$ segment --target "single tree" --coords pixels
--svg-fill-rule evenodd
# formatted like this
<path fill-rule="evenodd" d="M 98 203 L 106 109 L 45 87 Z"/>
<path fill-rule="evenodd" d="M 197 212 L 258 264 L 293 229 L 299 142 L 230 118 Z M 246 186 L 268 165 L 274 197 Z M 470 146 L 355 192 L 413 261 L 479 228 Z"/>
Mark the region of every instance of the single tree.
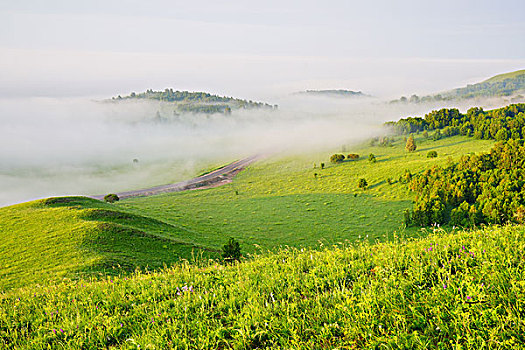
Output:
<path fill-rule="evenodd" d="M 408 152 L 412 152 L 416 150 L 417 147 L 414 139 L 412 135 L 411 134 L 407 140 L 405 148 Z"/>
<path fill-rule="evenodd" d="M 239 242 L 233 238 L 230 238 L 228 242 L 222 247 L 222 257 L 226 262 L 230 262 L 239 261 L 242 255 L 241 250 L 241 248 Z"/>
<path fill-rule="evenodd" d="M 366 180 L 367 179 L 362 178 L 358 180 L 358 187 L 365 190 L 368 186 L 368 184 Z"/>

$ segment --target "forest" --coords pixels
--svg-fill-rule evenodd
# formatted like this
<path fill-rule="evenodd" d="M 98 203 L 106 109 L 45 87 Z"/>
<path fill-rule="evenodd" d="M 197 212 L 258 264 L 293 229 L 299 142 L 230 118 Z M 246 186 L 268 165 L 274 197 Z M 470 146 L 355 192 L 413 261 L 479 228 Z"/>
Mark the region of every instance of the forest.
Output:
<path fill-rule="evenodd" d="M 457 162 L 450 161 L 446 166 L 435 166 L 418 175 L 412 176 L 408 183 L 409 188 L 416 193 L 415 205 L 412 211 L 405 211 L 405 224 L 419 226 L 439 225 L 448 223 L 456 226 L 473 227 L 482 224 L 499 224 L 514 223 L 523 224 L 525 220 L 525 151 L 524 140 L 509 139 L 505 141 L 500 141 L 487 153 L 465 155 Z"/>
<path fill-rule="evenodd" d="M 459 135 L 472 136 L 478 139 L 492 139 L 500 141 L 512 139 L 520 139 L 525 137 L 525 104 L 511 104 L 511 105 L 497 109 L 485 111 L 481 108 L 477 107 L 470 108 L 466 114 L 461 113 L 458 109 L 454 108 L 450 109 L 442 109 L 428 113 L 423 118 L 419 117 L 410 117 L 402 119 L 396 122 L 388 122 L 384 124 L 389 130 L 396 134 L 407 134 L 440 129 L 440 134 L 444 136 L 450 136 Z"/>
<path fill-rule="evenodd" d="M 221 107 L 211 108 L 212 113 L 220 110 L 224 111 L 227 106 L 234 108 L 242 108 L 246 109 L 255 108 L 261 108 L 276 109 L 277 105 L 272 105 L 265 103 L 242 99 L 215 95 L 209 93 L 203 92 L 175 91 L 170 88 L 163 91 L 155 91 L 151 89 L 146 90 L 146 92 L 138 93 L 132 92 L 130 95 L 122 97 L 121 95 L 112 98 L 113 101 L 137 99 L 145 99 L 162 101 L 167 102 L 174 102 L 190 104 L 207 104 L 211 105 L 219 103 L 222 104 Z M 194 108 L 186 106 L 183 111 L 194 111 Z M 206 111 L 206 108 L 197 108 L 198 112 Z"/>

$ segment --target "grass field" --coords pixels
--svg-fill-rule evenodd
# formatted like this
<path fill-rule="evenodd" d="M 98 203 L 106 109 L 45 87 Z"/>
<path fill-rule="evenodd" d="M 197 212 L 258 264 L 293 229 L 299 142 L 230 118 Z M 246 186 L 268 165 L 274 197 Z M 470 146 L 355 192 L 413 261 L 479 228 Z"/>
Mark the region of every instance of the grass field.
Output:
<path fill-rule="evenodd" d="M 134 271 L 136 267 L 157 269 L 179 261 L 181 257 L 190 258 L 193 253 L 207 257 L 215 254 L 181 238 L 185 231 L 177 226 L 168 225 L 153 219 L 117 211 L 109 204 L 82 197 L 65 197 L 31 202 L 0 209 L 0 252 L 0 290 L 8 289 L 38 283 L 53 283 L 65 277 L 71 278 L 89 275 L 110 275 L 120 273 L 124 270 Z"/>
<path fill-rule="evenodd" d="M 525 343 L 525 262 L 523 256 L 525 245 L 525 228 L 510 226 L 479 231 L 446 233 L 439 230 L 422 239 L 369 244 L 361 241 L 349 246 L 331 247 L 323 251 L 289 249 L 231 266 L 212 264 L 206 267 L 183 264 L 152 274 L 137 274 L 96 281 L 66 281 L 53 285 L 14 290 L 0 295 L 0 348 L 5 349 L 99 349 L 103 348 L 126 349 L 377 349 L 522 349 Z"/>
<path fill-rule="evenodd" d="M 489 150 L 494 142 L 458 136 L 434 141 L 415 135 L 418 148 L 415 153 L 407 153 L 404 149 L 405 141 L 400 138 L 390 147 L 371 147 L 364 145 L 351 148 L 346 145 L 347 153 L 358 153 L 362 157 L 357 161 L 349 161 L 338 164 L 329 163 L 330 152 L 312 155 L 275 156 L 251 166 L 235 178 L 233 183 L 219 188 L 130 199 L 118 203 L 116 207 L 174 224 L 182 224 L 191 239 L 211 248 L 219 248 L 230 236 L 239 240 L 246 251 L 255 252 L 256 246 L 265 249 L 273 249 L 280 246 L 308 247 L 319 246 L 319 242 L 329 245 L 368 236 L 369 240 L 383 239 L 394 234 L 411 236 L 418 235 L 419 230 L 415 228 L 406 230 L 402 227 L 403 209 L 411 208 L 413 198 L 404 185 L 396 180 L 407 170 L 416 173 L 437 164 L 445 164 L 451 158 L 458 159 L 461 155 Z M 369 187 L 365 192 L 357 187 L 358 178 L 366 178 Z M 437 150 L 438 158 L 426 158 L 428 150 Z M 371 164 L 367 158 L 370 153 L 375 154 L 377 161 Z M 391 186 L 387 182 L 388 177 L 395 181 Z M 320 162 L 325 162 L 325 169 L 320 169 Z"/>
<path fill-rule="evenodd" d="M 0 290 L 5 290 L 37 283 L 50 283 L 64 277 L 75 278 L 80 276 L 116 274 L 132 270 L 136 267 L 154 269 L 185 259 L 193 261 L 218 257 L 221 246 L 231 237 L 240 240 L 244 253 L 253 253 L 285 247 L 318 247 L 364 239 L 371 241 L 390 239 L 394 236 L 419 236 L 422 232 L 414 227 L 406 231 L 402 226 L 402 211 L 412 206 L 412 198 L 404 185 L 395 181 L 407 169 L 415 173 L 435 164 L 444 164 L 449 157 L 457 158 L 463 154 L 488 150 L 493 143 L 459 136 L 435 141 L 415 138 L 419 146 L 415 153 L 407 154 L 404 149 L 404 141 L 400 139 L 391 147 L 354 147 L 348 151 L 361 154 L 361 160 L 336 164 L 328 163 L 330 152 L 308 156 L 273 156 L 250 167 L 236 177 L 233 183 L 222 187 L 124 200 L 113 205 L 81 197 L 50 199 L 1 208 L 0 213 Z M 365 177 L 370 186 L 365 192 L 357 188 L 357 180 Z M 437 150 L 439 156 L 433 159 L 425 158 L 429 149 Z M 372 164 L 366 159 L 369 153 L 376 154 L 377 162 Z M 391 186 L 386 181 L 388 177 L 395 180 Z M 326 164 L 325 170 L 319 168 L 323 160 Z"/>

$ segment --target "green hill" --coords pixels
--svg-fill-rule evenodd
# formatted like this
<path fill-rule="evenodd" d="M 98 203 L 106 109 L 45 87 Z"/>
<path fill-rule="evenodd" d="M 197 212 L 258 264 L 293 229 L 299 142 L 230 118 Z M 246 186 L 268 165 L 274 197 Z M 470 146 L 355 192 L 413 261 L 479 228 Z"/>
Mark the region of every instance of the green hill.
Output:
<path fill-rule="evenodd" d="M 356 91 L 340 89 L 331 89 L 327 90 L 310 90 L 302 91 L 295 94 L 304 95 L 318 96 L 333 97 L 352 97 L 350 98 L 359 97 L 370 97 L 369 95 L 365 94 L 360 91 Z"/>
<path fill-rule="evenodd" d="M 525 297 L 524 228 L 509 226 L 478 231 L 445 233 L 438 230 L 424 239 L 372 244 L 361 241 L 320 251 L 288 249 L 231 266 L 212 264 L 204 268 L 183 264 L 157 273 L 108 278 L 101 281 L 65 281 L 52 286 L 27 288 L 3 294 L 0 299 L 0 347 L 4 349 L 93 349 L 97 348 L 130 349 L 335 349 L 489 349 L 523 349 L 525 342 L 524 304 Z"/>
<path fill-rule="evenodd" d="M 500 74 L 486 80 L 481 83 L 497 83 L 510 80 L 517 79 L 521 79 L 525 74 L 525 70 L 520 70 L 512 72 Z"/>
<path fill-rule="evenodd" d="M 190 259 L 192 255 L 217 256 L 212 249 L 197 245 L 186 237 L 187 231 L 182 227 L 164 223 L 163 221 L 122 211 L 109 204 L 83 197 L 62 197 L 43 200 L 0 208 L 0 269 L 0 290 L 8 289 L 37 283 L 52 283 L 64 277 L 73 278 L 81 276 L 116 274 L 125 271 L 134 271 L 136 267 L 155 269 L 177 262 L 183 257 Z"/>
<path fill-rule="evenodd" d="M 173 114 L 184 113 L 192 113 L 211 114 L 218 113 L 229 114 L 232 110 L 241 109 L 277 109 L 277 105 L 272 105 L 265 103 L 230 97 L 214 95 L 209 93 L 203 92 L 176 91 L 167 88 L 163 91 L 155 91 L 150 89 L 145 92 L 139 93 L 132 92 L 130 95 L 122 97 L 122 96 L 113 97 L 111 101 L 116 102 L 130 100 L 147 100 L 163 102 L 171 105 Z"/>
<path fill-rule="evenodd" d="M 412 95 L 410 98 L 402 97 L 398 100 L 390 101 L 393 103 L 421 103 L 437 101 L 460 100 L 478 98 L 507 97 L 511 97 L 511 102 L 525 102 L 525 96 L 525 70 L 518 70 L 518 71 L 500 74 L 478 83 L 436 94 L 423 96 Z"/>

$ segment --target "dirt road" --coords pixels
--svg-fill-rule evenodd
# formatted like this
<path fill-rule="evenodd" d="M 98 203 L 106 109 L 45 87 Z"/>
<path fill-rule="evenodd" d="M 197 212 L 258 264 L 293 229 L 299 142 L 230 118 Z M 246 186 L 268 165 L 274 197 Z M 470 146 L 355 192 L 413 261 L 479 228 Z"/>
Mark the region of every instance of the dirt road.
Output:
<path fill-rule="evenodd" d="M 163 193 L 176 192 L 201 188 L 207 188 L 216 187 L 231 182 L 234 176 L 241 171 L 247 166 L 263 157 L 261 155 L 254 156 L 242 159 L 229 164 L 224 167 L 204 175 L 188 180 L 172 184 L 158 186 L 146 189 L 129 191 L 116 193 L 120 199 L 132 197 L 157 195 Z M 103 201 L 104 195 L 89 196 L 89 197 Z"/>

